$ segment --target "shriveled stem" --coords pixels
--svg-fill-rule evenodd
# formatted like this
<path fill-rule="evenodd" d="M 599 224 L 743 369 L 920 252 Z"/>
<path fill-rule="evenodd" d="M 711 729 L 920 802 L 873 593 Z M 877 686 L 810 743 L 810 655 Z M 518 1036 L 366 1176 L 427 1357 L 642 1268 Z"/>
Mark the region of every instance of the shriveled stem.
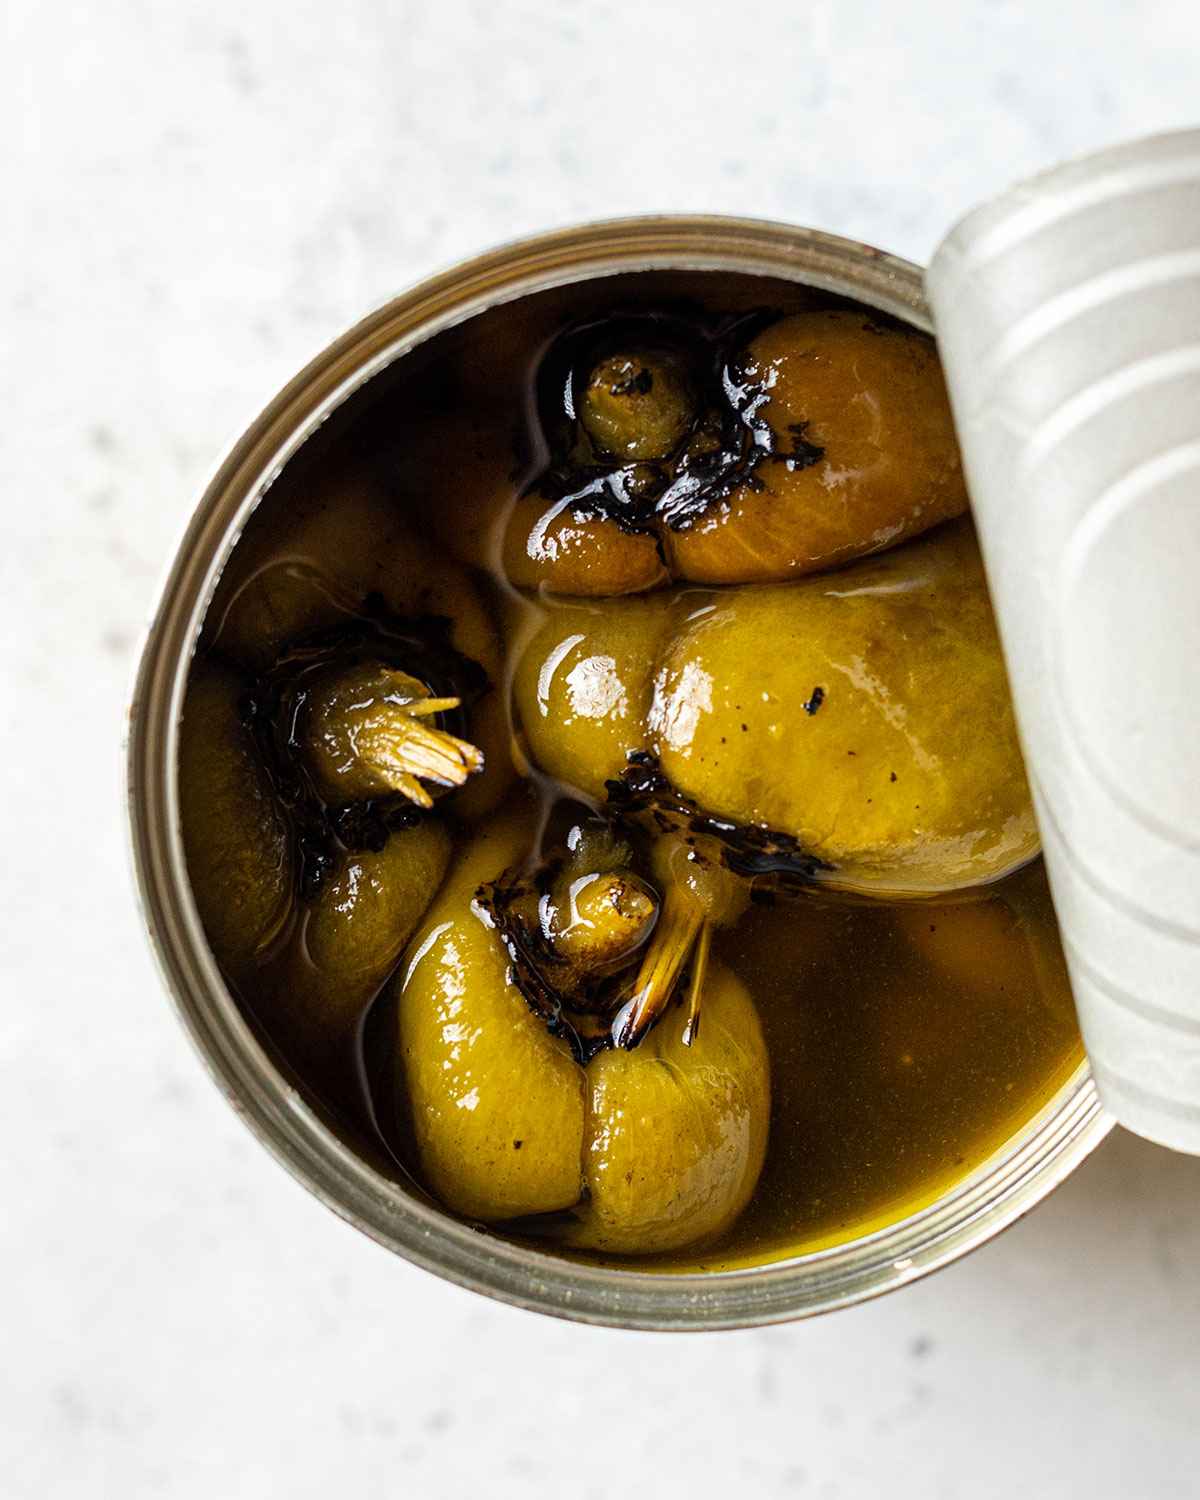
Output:
<path fill-rule="evenodd" d="M 682 1037 L 683 1045 L 690 1046 L 699 1033 L 701 1001 L 711 948 L 712 924 L 706 920 L 699 931 L 692 956 L 692 964 L 687 997 L 687 1018 Z"/>
<path fill-rule="evenodd" d="M 635 981 L 632 999 L 618 1014 L 614 1022 L 613 1037 L 618 1047 L 633 1048 L 665 1009 L 694 950 L 699 952 L 702 962 L 697 966 L 702 970 L 707 960 L 708 942 L 704 935 L 709 924 L 703 907 L 684 886 L 667 887 L 658 922 Z M 691 989 L 697 1010 L 704 972 L 697 974 L 694 968 Z M 688 1029 L 694 1031 L 693 1023 L 689 1018 Z"/>
<path fill-rule="evenodd" d="M 327 794 L 340 800 L 356 800 L 396 791 L 424 809 L 433 806 L 433 797 L 424 782 L 447 788 L 462 786 L 471 775 L 483 770 L 484 756 L 477 747 L 430 722 L 437 715 L 460 707 L 460 699 L 454 696 L 432 697 L 424 684 L 404 672 L 368 662 L 319 681 L 311 690 L 306 750 L 311 768 Z"/>
<path fill-rule="evenodd" d="M 665 890 L 658 924 L 651 938 L 634 986 L 632 998 L 616 1017 L 611 1034 L 617 1046 L 634 1047 L 669 1005 L 684 971 L 691 964 L 683 1042 L 689 1046 L 698 1034 L 702 999 L 714 927 L 726 926 L 741 914 L 748 899 L 748 885 L 683 835 L 669 834 L 658 840 L 651 858 L 660 888 Z"/>

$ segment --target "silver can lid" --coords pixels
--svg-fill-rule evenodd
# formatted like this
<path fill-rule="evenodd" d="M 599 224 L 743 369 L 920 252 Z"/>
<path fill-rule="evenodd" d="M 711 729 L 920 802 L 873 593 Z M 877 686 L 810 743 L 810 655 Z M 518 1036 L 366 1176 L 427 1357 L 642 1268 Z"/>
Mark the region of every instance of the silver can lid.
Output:
<path fill-rule="evenodd" d="M 1122 1124 L 1161 1144 L 1200 1155 L 1200 130 L 1151 138 L 1075 161 L 1022 184 L 961 220 L 936 251 L 927 280 L 1085 1043 L 1103 1102 Z"/>

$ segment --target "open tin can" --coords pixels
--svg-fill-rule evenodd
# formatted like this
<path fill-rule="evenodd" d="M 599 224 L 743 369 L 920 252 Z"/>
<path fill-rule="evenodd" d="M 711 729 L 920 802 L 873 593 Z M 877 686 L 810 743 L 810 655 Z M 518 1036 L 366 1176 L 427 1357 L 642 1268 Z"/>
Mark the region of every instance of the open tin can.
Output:
<path fill-rule="evenodd" d="M 339 1138 L 274 1063 L 237 1006 L 212 957 L 190 890 L 180 829 L 177 771 L 179 728 L 187 676 L 208 604 L 238 536 L 266 490 L 305 441 L 369 381 L 428 340 L 494 306 L 571 283 L 641 271 L 719 271 L 776 278 L 856 300 L 928 333 L 932 331 L 918 267 L 866 246 L 820 232 L 753 220 L 700 216 L 629 219 L 563 230 L 491 251 L 399 295 L 338 339 L 282 390 L 239 438 L 208 484 L 183 536 L 150 627 L 136 682 L 128 736 L 129 809 L 136 876 L 152 944 L 184 1024 L 221 1088 L 258 1137 L 299 1180 L 343 1218 L 407 1259 L 454 1282 L 517 1305 L 581 1321 L 642 1329 L 697 1330 L 769 1324 L 846 1306 L 900 1286 L 973 1250 L 1030 1209 L 1081 1162 L 1110 1129 L 1085 1061 L 1002 1149 L 935 1203 L 881 1230 L 826 1250 L 735 1271 L 666 1274 L 583 1263 L 482 1233 L 377 1169 Z"/>

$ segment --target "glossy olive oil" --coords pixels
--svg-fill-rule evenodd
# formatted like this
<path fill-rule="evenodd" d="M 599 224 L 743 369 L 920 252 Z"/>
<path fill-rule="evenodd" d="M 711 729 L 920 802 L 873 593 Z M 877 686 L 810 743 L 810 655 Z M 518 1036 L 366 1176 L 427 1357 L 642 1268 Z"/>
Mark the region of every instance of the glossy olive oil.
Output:
<path fill-rule="evenodd" d="M 1073 1006 L 1041 861 L 998 885 L 982 902 L 950 906 L 918 904 L 906 908 L 826 907 L 798 914 L 793 906 L 754 910 L 721 944 L 722 954 L 738 973 L 758 975 L 755 992 L 772 1060 L 773 1109 L 771 1147 L 754 1199 L 728 1241 L 695 1258 L 696 1263 L 720 1269 L 828 1247 L 880 1229 L 925 1206 L 961 1181 L 1041 1108 L 1083 1060 Z"/>
<path fill-rule="evenodd" d="M 1037 861 L 996 884 L 946 901 L 880 902 L 810 890 L 789 896 L 760 892 L 734 926 L 715 935 L 714 954 L 743 982 L 756 1004 L 769 1050 L 772 1100 L 766 1164 L 747 1209 L 718 1242 L 665 1257 L 623 1257 L 615 1263 L 667 1270 L 728 1269 L 827 1248 L 881 1228 L 932 1202 L 975 1170 L 1049 1100 L 1083 1058 L 1042 863 Z M 493 566 L 471 580 L 503 627 L 504 662 L 491 668 L 498 701 L 504 701 L 531 612 L 503 571 L 500 520 L 469 497 L 516 491 L 546 460 L 532 434 L 538 360 L 563 325 L 619 309 L 704 307 L 732 315 L 766 307 L 782 312 L 838 303 L 790 285 L 722 274 L 657 274 L 613 278 L 538 296 L 482 315 L 407 357 L 360 392 L 289 465 L 255 515 L 214 601 L 199 658 L 222 656 L 222 622 L 232 602 L 259 571 L 291 557 L 290 523 L 299 496 L 347 468 L 371 468 L 420 532 L 445 539 L 459 525 L 494 530 Z M 382 985 L 338 1042 L 323 1048 L 304 1044 L 288 1020 L 289 985 L 270 976 L 300 974 L 306 961 L 304 891 L 298 887 L 292 915 L 275 936 L 260 971 L 229 973 L 240 999 L 269 1044 L 335 1129 L 376 1166 L 420 1185 L 413 1143 L 393 1128 L 393 1027 Z M 511 721 L 506 728 L 520 779 L 506 795 L 510 804 L 537 801 L 548 824 L 579 796 L 536 772 Z M 445 817 L 451 870 L 477 819 L 469 800 Z M 513 1236 L 555 1249 L 553 1222 L 522 1226 Z M 442 593 L 435 609 L 455 614 L 455 600 Z M 659 1024 L 681 1024 L 673 1010 Z"/>

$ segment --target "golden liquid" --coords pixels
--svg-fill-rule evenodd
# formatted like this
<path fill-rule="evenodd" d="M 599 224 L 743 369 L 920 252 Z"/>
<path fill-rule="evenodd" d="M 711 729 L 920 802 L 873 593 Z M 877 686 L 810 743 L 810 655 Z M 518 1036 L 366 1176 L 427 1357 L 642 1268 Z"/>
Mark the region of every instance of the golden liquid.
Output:
<path fill-rule="evenodd" d="M 1082 1049 L 1041 861 L 995 887 L 982 908 L 925 906 L 899 913 L 862 907 L 827 908 L 815 919 L 823 930 L 814 944 L 795 931 L 786 907 L 751 912 L 719 945 L 723 956 L 746 980 L 757 974 L 755 992 L 772 1060 L 772 1135 L 767 1164 L 751 1204 L 728 1242 L 700 1258 L 703 1265 L 723 1268 L 836 1245 L 886 1226 L 932 1202 L 977 1167 L 1046 1103 L 1082 1061 Z M 935 928 L 923 953 L 899 922 Z M 986 949 L 978 941 L 992 924 Z"/>
<path fill-rule="evenodd" d="M 1083 1059 L 1044 872 L 1039 861 L 1002 882 L 950 904 L 847 902 L 816 894 L 751 906 L 734 928 L 717 936 L 713 950 L 741 977 L 758 1005 L 772 1064 L 772 1116 L 767 1161 L 751 1203 L 721 1243 L 668 1257 L 625 1257 L 618 1263 L 665 1270 L 728 1269 L 837 1245 L 892 1223 L 936 1199 L 979 1166 L 1047 1102 Z M 568 320 L 690 297 L 727 312 L 768 305 L 784 312 L 832 299 L 761 279 L 720 274 L 654 274 L 615 278 L 549 293 L 483 315 L 405 359 L 362 391 L 289 466 L 250 524 L 256 535 L 269 531 L 279 557 L 287 556 L 288 497 L 371 454 L 414 495 L 428 486 L 442 493 L 454 453 L 437 445 L 439 413 L 456 402 L 488 403 L 516 428 L 531 411 L 533 372 L 546 342 Z M 332 1126 L 380 1170 L 416 1177 L 414 1152 L 387 1124 L 394 1115 L 385 1088 L 391 1032 L 379 1005 L 365 1016 L 354 1055 L 331 1055 L 319 1072 L 299 1062 L 249 991 L 241 999 Z M 498 442 L 475 472 L 498 489 L 522 483 L 511 442 Z M 518 602 L 496 570 L 485 583 L 499 612 L 510 622 L 509 659 L 520 635 Z M 236 555 L 210 614 L 210 641 L 225 602 L 244 580 Z M 551 803 L 565 790 L 537 780 L 533 790 Z M 537 468 L 541 455 L 526 451 L 525 466 Z"/>

